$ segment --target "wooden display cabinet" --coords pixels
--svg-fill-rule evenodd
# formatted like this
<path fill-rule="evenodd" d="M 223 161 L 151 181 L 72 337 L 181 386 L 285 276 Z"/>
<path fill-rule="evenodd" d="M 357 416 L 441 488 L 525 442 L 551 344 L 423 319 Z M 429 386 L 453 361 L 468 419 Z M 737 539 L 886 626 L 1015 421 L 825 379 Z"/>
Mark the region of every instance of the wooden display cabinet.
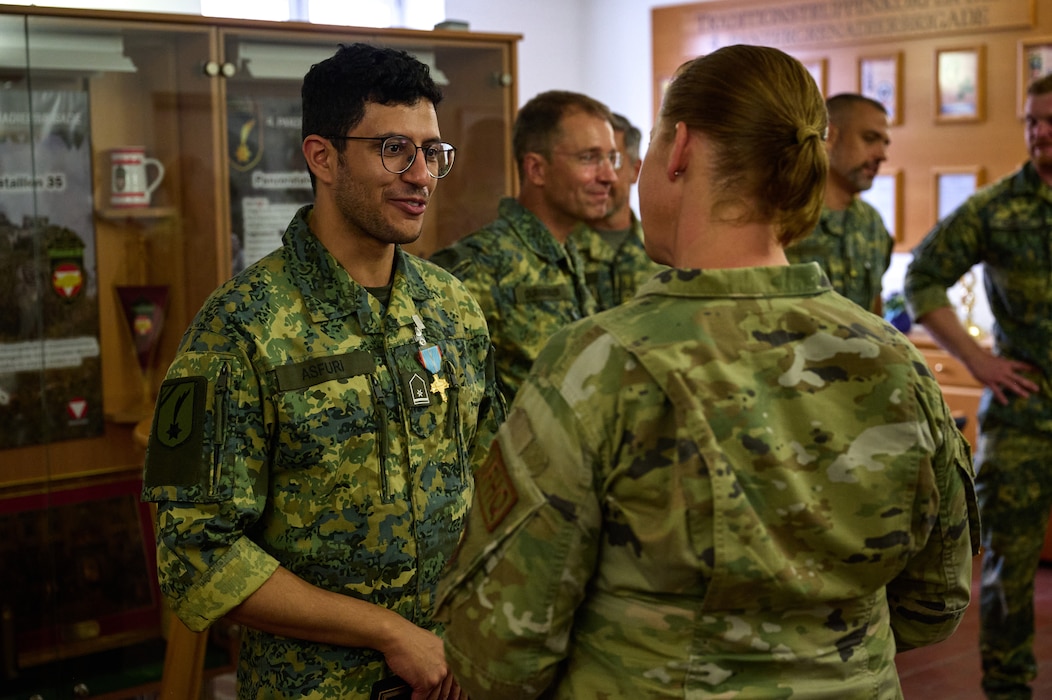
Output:
<path fill-rule="evenodd" d="M 436 187 L 421 239 L 407 249 L 424 257 L 495 218 L 498 198 L 514 194 L 515 174 L 511 143 L 518 35 L 442 31 L 388 30 L 221 19 L 162 14 L 76 10 L 0 5 L 0 215 L 0 359 L 0 422 L 6 426 L 8 442 L 0 441 L 0 514 L 44 512 L 43 528 L 57 528 L 62 508 L 119 483 L 124 492 L 140 478 L 143 452 L 135 427 L 150 415 L 155 392 L 189 322 L 209 293 L 243 265 L 247 240 L 276 248 L 291 211 L 312 198 L 299 148 L 299 90 L 304 73 L 343 43 L 361 41 L 408 50 L 429 64 L 445 95 L 437 110 L 443 138 L 458 147 L 454 171 Z M 159 636 L 159 615 L 116 638 L 74 605 L 79 619 L 59 619 L 50 611 L 41 611 L 39 629 L 2 628 L 0 686 L 36 667 Z M 124 208 L 111 206 L 111 149 L 138 145 L 164 165 L 164 177 L 146 207 Z M 162 288 L 167 296 L 145 367 L 132 328 L 115 290 L 128 286 Z M 98 320 L 76 344 L 72 372 L 88 388 L 46 411 L 52 394 L 71 389 L 54 379 L 55 346 L 68 351 L 61 333 L 75 307 L 78 324 L 90 313 Z M 45 230 L 76 214 L 84 267 L 65 283 L 56 244 L 43 244 Z M 88 173 L 65 182 L 47 165 L 59 142 Z M 271 173 L 298 185 L 248 193 L 243 186 L 247 177 Z M 19 639 L 51 639 L 52 649 L 19 650 Z M 80 106 L 75 119 L 54 118 L 69 100 Z M 254 226 L 270 226 L 269 239 L 245 229 L 249 206 Z M 47 536 L 45 546 L 76 554 L 76 547 Z M 55 576 L 19 577 L 53 590 Z M 267 141 L 263 125 L 285 128 L 279 140 Z M 76 301 L 61 303 L 48 294 L 64 290 Z M 61 671 L 44 674 L 60 685 L 69 681 Z M 153 575 L 139 567 L 128 576 Z"/>

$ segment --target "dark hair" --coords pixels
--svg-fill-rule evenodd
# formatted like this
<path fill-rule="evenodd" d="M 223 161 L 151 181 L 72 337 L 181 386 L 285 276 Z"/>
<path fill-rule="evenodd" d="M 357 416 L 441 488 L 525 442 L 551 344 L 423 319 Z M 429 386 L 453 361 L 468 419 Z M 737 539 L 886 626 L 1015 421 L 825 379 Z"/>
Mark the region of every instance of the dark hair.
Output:
<path fill-rule="evenodd" d="M 343 135 L 363 120 L 366 103 L 413 105 L 423 98 L 437 107 L 442 98 L 442 93 L 431 78 L 429 67 L 405 51 L 373 46 L 365 43 L 355 43 L 348 45 L 341 44 L 333 56 L 312 66 L 304 78 L 301 91 L 302 105 L 302 138 L 313 134 L 325 137 Z M 336 147 L 342 151 L 345 144 L 340 142 Z"/>
<path fill-rule="evenodd" d="M 526 153 L 539 153 L 547 157 L 551 155 L 551 148 L 559 133 L 560 122 L 565 115 L 573 111 L 581 111 L 606 121 L 610 121 L 612 116 L 608 108 L 602 103 L 584 94 L 567 91 L 552 90 L 538 94 L 529 100 L 518 112 L 513 129 L 513 146 L 515 158 L 519 168 L 520 179 L 524 174 L 522 168 Z"/>
<path fill-rule="evenodd" d="M 829 161 L 823 143 L 827 126 L 826 106 L 813 78 L 801 63 L 778 49 L 760 46 L 732 45 L 686 62 L 678 69 L 666 91 L 660 114 L 664 139 L 679 121 L 690 129 L 704 133 L 713 143 L 714 161 L 710 166 L 716 195 L 715 216 L 721 216 L 727 211 L 747 211 L 740 223 L 769 222 L 777 226 L 779 242 L 784 246 L 811 233 L 820 216 Z"/>
<path fill-rule="evenodd" d="M 624 143 L 626 151 L 624 155 L 627 160 L 633 163 L 640 161 L 640 148 L 642 135 L 640 129 L 635 126 L 624 116 L 614 112 L 611 117 L 611 124 L 614 131 L 623 134 Z"/>
<path fill-rule="evenodd" d="M 858 105 L 867 105 L 887 115 L 887 108 L 877 100 L 855 93 L 840 93 L 827 99 L 826 104 L 830 124 L 840 127 L 851 111 Z"/>
<path fill-rule="evenodd" d="M 1052 72 L 1040 78 L 1036 79 L 1029 84 L 1027 88 L 1027 95 L 1032 96 L 1044 95 L 1052 92 Z"/>

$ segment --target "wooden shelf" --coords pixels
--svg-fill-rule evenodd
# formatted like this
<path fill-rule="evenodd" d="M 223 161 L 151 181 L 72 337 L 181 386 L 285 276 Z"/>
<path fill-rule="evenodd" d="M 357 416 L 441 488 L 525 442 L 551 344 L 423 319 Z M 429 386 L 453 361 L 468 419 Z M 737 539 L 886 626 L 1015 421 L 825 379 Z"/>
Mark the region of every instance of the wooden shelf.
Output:
<path fill-rule="evenodd" d="M 138 220 L 155 220 L 175 218 L 179 211 L 174 207 L 110 207 L 96 210 L 96 217 L 109 221 L 118 221 L 127 219 Z"/>

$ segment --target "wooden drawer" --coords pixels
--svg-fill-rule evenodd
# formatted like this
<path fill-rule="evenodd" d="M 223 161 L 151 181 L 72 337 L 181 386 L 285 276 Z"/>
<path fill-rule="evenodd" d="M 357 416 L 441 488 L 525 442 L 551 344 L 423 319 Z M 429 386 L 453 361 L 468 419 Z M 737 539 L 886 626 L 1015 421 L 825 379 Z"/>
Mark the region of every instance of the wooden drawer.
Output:
<path fill-rule="evenodd" d="M 963 416 L 966 420 L 962 433 L 974 450 L 977 445 L 976 441 L 978 425 L 977 412 L 981 397 L 983 393 L 981 389 L 970 387 L 960 387 L 940 385 L 946 403 L 955 417 Z"/>
<path fill-rule="evenodd" d="M 982 384 L 976 380 L 962 363 L 946 351 L 933 349 L 922 348 L 921 351 L 933 373 L 940 385 L 978 388 L 983 389 Z"/>

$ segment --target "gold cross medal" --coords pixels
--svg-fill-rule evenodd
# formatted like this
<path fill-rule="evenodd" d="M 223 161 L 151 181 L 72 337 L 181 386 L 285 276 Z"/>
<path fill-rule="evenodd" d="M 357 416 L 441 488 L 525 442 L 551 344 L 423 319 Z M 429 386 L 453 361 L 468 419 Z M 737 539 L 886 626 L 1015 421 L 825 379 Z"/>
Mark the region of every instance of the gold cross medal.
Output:
<path fill-rule="evenodd" d="M 442 357 L 440 348 L 436 345 L 428 346 L 423 334 L 424 328 L 423 322 L 419 315 L 414 314 L 412 317 L 415 328 L 415 340 L 421 348 L 417 355 L 419 361 L 432 375 L 432 381 L 429 387 L 431 392 L 440 396 L 442 402 L 446 401 L 446 391 L 450 386 L 447 380 L 438 375 L 441 369 Z"/>
<path fill-rule="evenodd" d="M 433 394 L 439 395 L 442 401 L 446 401 L 446 391 L 449 387 L 449 382 L 439 375 L 442 359 L 440 348 L 436 345 L 430 345 L 432 346 L 422 347 L 417 355 L 419 360 L 424 367 L 432 373 L 432 380 L 429 388 Z"/>

